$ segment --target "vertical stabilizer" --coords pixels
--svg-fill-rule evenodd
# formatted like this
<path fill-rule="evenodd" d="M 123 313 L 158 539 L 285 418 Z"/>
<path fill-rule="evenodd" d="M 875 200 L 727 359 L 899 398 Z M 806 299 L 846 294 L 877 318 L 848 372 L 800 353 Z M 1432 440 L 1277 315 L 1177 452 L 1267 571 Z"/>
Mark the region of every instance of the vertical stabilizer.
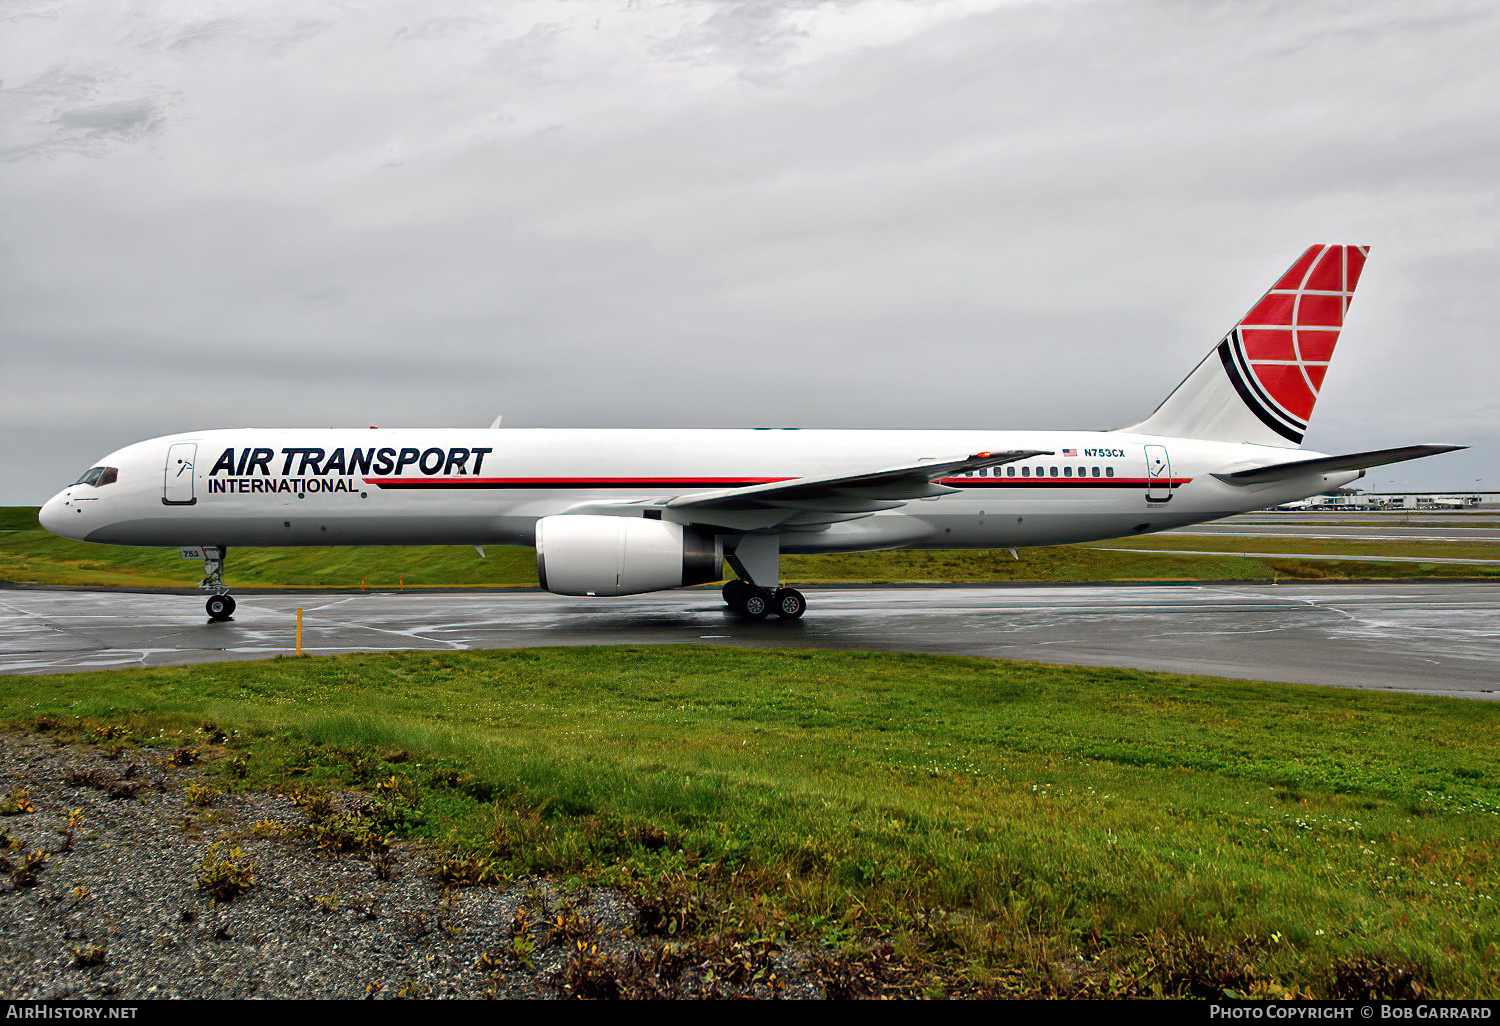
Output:
<path fill-rule="evenodd" d="M 1369 248 L 1365 246 L 1322 244 L 1309 247 L 1253 308 L 1146 420 L 1123 430 L 1145 434 L 1292 447 L 1301 445 Z"/>

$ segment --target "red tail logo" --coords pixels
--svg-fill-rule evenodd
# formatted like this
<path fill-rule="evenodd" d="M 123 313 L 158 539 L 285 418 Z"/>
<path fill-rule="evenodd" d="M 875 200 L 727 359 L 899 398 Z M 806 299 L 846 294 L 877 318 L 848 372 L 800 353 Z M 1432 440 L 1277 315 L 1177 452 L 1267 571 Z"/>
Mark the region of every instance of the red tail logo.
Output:
<path fill-rule="evenodd" d="M 1304 253 L 1218 347 L 1227 372 L 1247 404 L 1264 423 L 1295 443 L 1300 443 L 1313 409 L 1369 248 L 1350 245 L 1314 245 Z"/>

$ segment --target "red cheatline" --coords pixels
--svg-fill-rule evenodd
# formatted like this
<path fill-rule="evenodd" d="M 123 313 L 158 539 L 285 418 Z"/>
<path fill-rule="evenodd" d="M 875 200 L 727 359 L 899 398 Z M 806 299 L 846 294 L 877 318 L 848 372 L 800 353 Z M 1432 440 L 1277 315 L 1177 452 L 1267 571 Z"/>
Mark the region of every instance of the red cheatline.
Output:
<path fill-rule="evenodd" d="M 630 477 L 521 477 L 505 478 L 456 476 L 452 477 L 369 477 L 362 479 L 368 484 L 386 488 L 510 488 L 522 489 L 543 488 L 633 488 L 688 487 L 692 488 L 721 487 L 728 488 L 793 480 L 789 477 L 726 478 L 704 477 L 664 477 L 660 478 Z"/>

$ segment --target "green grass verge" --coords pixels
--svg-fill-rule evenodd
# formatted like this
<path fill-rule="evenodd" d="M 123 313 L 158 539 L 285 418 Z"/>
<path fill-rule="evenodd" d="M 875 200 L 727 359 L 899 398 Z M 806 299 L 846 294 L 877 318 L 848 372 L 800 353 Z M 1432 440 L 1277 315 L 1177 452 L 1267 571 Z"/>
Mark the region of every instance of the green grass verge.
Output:
<path fill-rule="evenodd" d="M 1397 556 L 1417 559 L 1428 558 L 1500 560 L 1500 543 L 1480 541 L 1447 541 L 1377 540 L 1250 536 L 1233 537 L 1215 534 L 1189 535 L 1168 534 L 1140 536 L 1084 544 L 1114 548 L 1171 549 L 1219 552 L 1231 554 L 1246 552 L 1311 554 Z"/>
<path fill-rule="evenodd" d="M 540 872 L 628 889 L 653 905 L 673 931 L 779 938 L 856 954 L 885 944 L 929 986 L 996 994 L 1311 994 L 1433 993 L 1492 997 L 1499 993 L 1500 707 L 1485 703 L 1146 673 L 922 655 L 747 650 L 679 646 L 547 649 L 298 659 L 0 679 L 0 721 L 80 734 L 119 723 L 132 739 L 184 744 L 204 720 L 233 731 L 209 770 L 228 787 L 365 787 L 406 802 L 379 827 L 435 841 L 451 883 Z"/>
<path fill-rule="evenodd" d="M 1368 562 L 1244 556 L 1234 551 L 1208 556 L 1106 551 L 1115 541 L 1077 545 L 1018 549 L 1019 560 L 1002 550 L 924 550 L 783 557 L 783 573 L 787 580 L 804 583 L 831 582 L 992 582 L 1015 581 L 1092 582 L 1096 581 L 1347 580 L 1427 578 L 1432 577 L 1500 577 L 1500 568 L 1480 565 Z M 1142 547 L 1152 547 L 1144 543 L 1162 538 L 1158 535 L 1141 540 Z"/>
<path fill-rule="evenodd" d="M 783 557 L 783 578 L 793 583 L 882 582 L 982 582 L 1035 581 L 1344 579 L 1500 576 L 1500 568 L 1462 565 L 1337 562 L 1242 557 L 1229 550 L 1222 556 L 1184 556 L 1107 552 L 1086 545 L 1019 549 L 1019 560 L 1002 550 L 928 550 Z M 232 552 L 228 578 L 236 590 L 263 587 L 360 588 L 463 586 L 536 586 L 535 557 L 530 548 L 491 546 L 482 560 L 470 546 L 397 547 L 237 548 Z M 191 588 L 201 576 L 201 563 L 180 559 L 175 550 L 91 544 L 57 538 L 38 527 L 33 507 L 0 507 L 0 581 L 59 585 L 165 588 Z M 1165 545 L 1163 535 L 1132 541 L 1100 544 L 1166 547 L 1215 539 L 1176 539 Z M 1184 548 L 1213 548 L 1218 545 L 1187 544 Z"/>

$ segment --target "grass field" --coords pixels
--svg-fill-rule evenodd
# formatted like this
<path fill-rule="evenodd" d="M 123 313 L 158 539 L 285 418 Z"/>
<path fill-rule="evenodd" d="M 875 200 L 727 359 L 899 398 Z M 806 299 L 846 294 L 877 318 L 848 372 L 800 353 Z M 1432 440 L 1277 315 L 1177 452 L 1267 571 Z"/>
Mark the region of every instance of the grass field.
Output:
<path fill-rule="evenodd" d="M 794 583 L 927 581 L 932 582 L 1053 581 L 1342 579 L 1500 576 L 1500 568 L 1456 565 L 1341 562 L 1241 557 L 1232 549 L 1253 547 L 1233 542 L 1223 556 L 1160 555 L 1102 551 L 1089 545 L 1020 549 L 1018 560 L 1001 550 L 914 551 L 783 557 L 783 578 Z M 443 547 L 354 547 L 234 549 L 226 577 L 237 591 L 265 587 L 360 588 L 459 586 L 535 586 L 535 554 L 528 548 L 489 546 L 484 560 L 469 546 Z M 201 563 L 180 559 L 174 550 L 88 544 L 54 537 L 37 526 L 34 507 L 0 507 L 0 581 L 61 585 L 166 588 L 191 588 L 201 576 Z M 1216 539 L 1174 539 L 1155 535 L 1133 541 L 1103 543 L 1113 547 L 1132 544 L 1148 547 L 1218 548 L 1197 543 Z M 1333 551 L 1346 551 L 1346 543 L 1321 543 Z M 1319 543 L 1296 541 L 1299 552 Z M 1256 538 L 1254 551 L 1267 551 Z"/>
<path fill-rule="evenodd" d="M 377 829 L 429 840 L 445 852 L 443 875 L 452 884 L 538 873 L 627 889 L 684 936 L 717 933 L 807 944 L 920 989 L 989 994 L 1500 995 L 1500 746 L 1500 709 L 1488 703 L 950 657 L 673 646 L 336 657 L 0 679 L 0 721 L 82 739 L 110 737 L 198 747 L 221 787 L 362 787 L 386 796 Z"/>

